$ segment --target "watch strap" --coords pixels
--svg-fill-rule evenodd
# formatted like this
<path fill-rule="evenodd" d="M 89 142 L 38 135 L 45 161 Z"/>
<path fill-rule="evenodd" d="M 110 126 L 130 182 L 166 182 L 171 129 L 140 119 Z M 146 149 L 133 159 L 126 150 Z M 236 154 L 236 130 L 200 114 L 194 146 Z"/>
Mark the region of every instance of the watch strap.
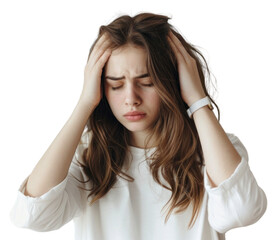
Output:
<path fill-rule="evenodd" d="M 212 111 L 213 109 L 212 103 L 208 96 L 206 96 L 206 97 L 199 100 L 192 104 L 188 110 L 187 108 L 187 113 L 190 118 L 192 118 L 192 114 L 199 109 L 207 105 L 208 105 L 208 106 Z"/>

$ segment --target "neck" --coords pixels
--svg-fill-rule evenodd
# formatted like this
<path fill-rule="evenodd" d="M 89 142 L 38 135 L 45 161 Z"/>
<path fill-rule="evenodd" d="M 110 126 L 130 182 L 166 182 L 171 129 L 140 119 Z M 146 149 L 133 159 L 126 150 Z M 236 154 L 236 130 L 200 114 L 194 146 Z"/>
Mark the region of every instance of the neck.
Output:
<path fill-rule="evenodd" d="M 151 138 L 147 145 L 146 146 L 146 142 L 147 134 L 140 132 L 130 132 L 130 145 L 139 148 L 143 148 L 143 149 L 155 147 L 156 146 L 156 142 L 154 137 L 151 137 Z"/>

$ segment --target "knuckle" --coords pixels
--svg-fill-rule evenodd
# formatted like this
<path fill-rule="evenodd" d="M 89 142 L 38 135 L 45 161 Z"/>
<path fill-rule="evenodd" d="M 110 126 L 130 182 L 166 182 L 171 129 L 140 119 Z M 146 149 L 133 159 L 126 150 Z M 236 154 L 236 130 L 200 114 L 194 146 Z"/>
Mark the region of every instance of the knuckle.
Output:
<path fill-rule="evenodd" d="M 195 65 L 196 61 L 193 57 L 189 56 L 191 57 L 188 57 L 188 64 L 191 65 Z"/>
<path fill-rule="evenodd" d="M 98 68 L 102 67 L 105 63 L 104 59 L 99 59 L 97 63 L 96 64 L 97 68 Z"/>
<path fill-rule="evenodd" d="M 97 42 L 98 44 L 95 44 L 94 48 L 93 49 L 94 53 L 96 50 L 97 52 L 99 48 L 99 42 Z"/>

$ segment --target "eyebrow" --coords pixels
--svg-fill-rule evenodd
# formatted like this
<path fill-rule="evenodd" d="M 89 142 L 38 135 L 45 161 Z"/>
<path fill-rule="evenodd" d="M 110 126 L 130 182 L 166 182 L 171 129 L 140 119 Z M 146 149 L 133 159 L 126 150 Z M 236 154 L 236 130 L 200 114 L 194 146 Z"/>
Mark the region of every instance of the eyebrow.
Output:
<path fill-rule="evenodd" d="M 125 77 L 124 76 L 120 77 L 106 76 L 105 75 L 105 79 L 107 79 L 115 81 L 125 79 Z M 135 79 L 149 77 L 149 73 L 146 73 L 135 77 Z"/>

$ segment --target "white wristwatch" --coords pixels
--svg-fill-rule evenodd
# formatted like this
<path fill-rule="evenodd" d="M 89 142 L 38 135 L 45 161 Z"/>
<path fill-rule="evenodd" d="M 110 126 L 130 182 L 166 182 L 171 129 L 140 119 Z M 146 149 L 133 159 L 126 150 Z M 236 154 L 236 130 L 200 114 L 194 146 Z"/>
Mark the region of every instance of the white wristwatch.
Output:
<path fill-rule="evenodd" d="M 197 110 L 203 107 L 208 105 L 208 106 L 212 111 L 213 109 L 212 103 L 208 96 L 207 96 L 204 98 L 199 100 L 191 105 L 189 109 L 187 109 L 187 113 L 190 118 L 192 118 L 192 114 Z"/>

